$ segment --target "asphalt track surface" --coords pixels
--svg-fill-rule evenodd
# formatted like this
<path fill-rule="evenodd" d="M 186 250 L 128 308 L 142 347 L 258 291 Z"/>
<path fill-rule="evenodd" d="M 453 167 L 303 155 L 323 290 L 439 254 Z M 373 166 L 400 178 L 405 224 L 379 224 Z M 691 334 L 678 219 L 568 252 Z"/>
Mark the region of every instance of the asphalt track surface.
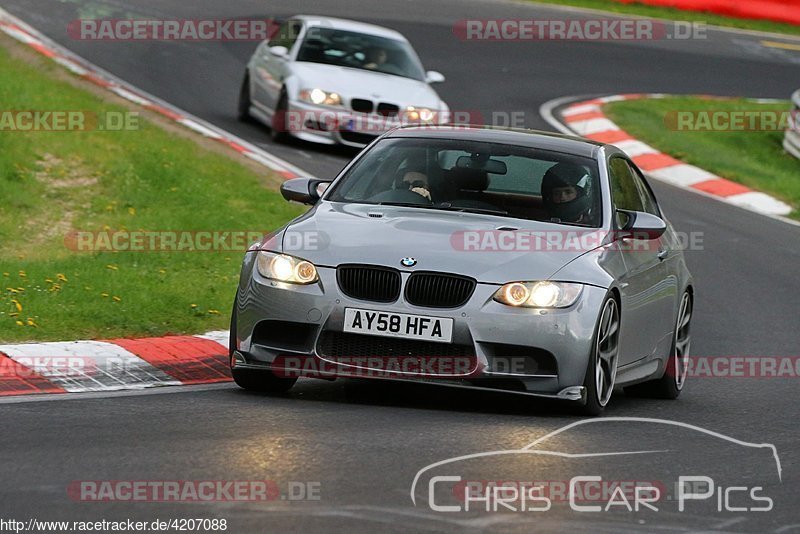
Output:
<path fill-rule="evenodd" d="M 566 480 L 577 475 L 601 474 L 606 480 L 674 481 L 678 475 L 710 475 L 718 486 L 762 486 L 775 505 L 770 512 L 716 511 L 716 499 L 694 503 L 681 513 L 674 501 L 662 501 L 659 512 L 577 513 L 558 501 L 548 512 L 435 512 L 428 506 L 426 491 L 418 489 L 416 507 L 409 496 L 416 473 L 429 464 L 464 454 L 518 448 L 577 419 L 563 408 L 511 396 L 416 385 L 302 381 L 286 396 L 271 397 L 247 393 L 232 386 L 170 388 L 136 395 L 84 395 L 76 398 L 5 403 L 0 409 L 0 519 L 141 520 L 199 517 L 227 519 L 230 532 L 324 529 L 374 531 L 502 529 L 512 531 L 684 531 L 800 532 L 800 461 L 798 417 L 798 379 L 697 378 L 674 403 L 615 396 L 605 416 L 656 418 L 693 424 L 745 442 L 774 444 L 780 457 L 781 479 L 770 454 L 693 430 L 645 422 L 607 422 L 575 428 L 549 444 L 551 450 L 577 452 L 658 450 L 662 453 L 594 458 L 588 466 L 564 457 L 516 455 L 454 467 L 445 473 L 471 480 Z M 57 41 L 118 76 L 182 108 L 250 140 L 318 176 L 334 176 L 353 153 L 298 143 L 288 146 L 271 145 L 263 128 L 237 123 L 233 117 L 241 72 L 256 43 L 106 43 L 73 41 L 66 34 L 67 21 L 82 17 L 238 18 L 284 16 L 301 12 L 354 18 L 393 27 L 409 37 L 428 69 L 443 71 L 448 81 L 437 88 L 454 109 L 524 112 L 528 127 L 550 129 L 537 113 L 540 104 L 560 96 L 642 92 L 690 93 L 785 98 L 799 85 L 800 53 L 761 46 L 759 36 L 709 30 L 707 40 L 621 43 L 464 43 L 453 37 L 453 22 L 465 18 L 570 18 L 584 16 L 535 5 L 448 0 L 310 2 L 230 0 L 226 2 L 30 0 L 3 0 L 2 6 Z M 652 184 L 671 222 L 682 232 L 702 232 L 702 249 L 686 252 L 697 286 L 692 353 L 704 356 L 799 356 L 800 228 L 662 184 Z M 72 480 L 273 480 L 285 495 L 290 481 L 319 483 L 320 500 L 237 503 L 77 502 L 66 494 Z"/>

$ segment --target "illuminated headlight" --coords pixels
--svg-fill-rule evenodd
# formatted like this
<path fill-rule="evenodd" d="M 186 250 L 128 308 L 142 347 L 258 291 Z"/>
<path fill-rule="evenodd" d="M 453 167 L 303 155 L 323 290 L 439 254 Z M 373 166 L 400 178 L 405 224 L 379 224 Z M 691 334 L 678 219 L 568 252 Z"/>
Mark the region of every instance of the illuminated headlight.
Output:
<path fill-rule="evenodd" d="M 406 117 L 408 121 L 415 122 L 430 122 L 434 120 L 435 116 L 435 112 L 429 108 L 413 106 L 408 106 L 406 109 Z"/>
<path fill-rule="evenodd" d="M 518 307 L 549 308 L 563 308 L 573 305 L 580 295 L 583 286 L 581 284 L 558 282 L 541 281 L 537 282 L 516 282 L 505 284 L 494 294 L 494 300 L 507 305 Z"/>
<path fill-rule="evenodd" d="M 318 281 L 318 276 L 316 268 L 311 262 L 290 256 L 286 255 L 263 251 L 259 251 L 257 259 L 257 268 L 259 273 L 264 277 L 284 282 L 300 284 L 308 284 Z"/>
<path fill-rule="evenodd" d="M 299 92 L 299 99 L 318 105 L 337 106 L 341 106 L 342 103 L 340 95 L 334 92 L 329 92 L 316 88 L 311 89 L 306 89 Z"/>

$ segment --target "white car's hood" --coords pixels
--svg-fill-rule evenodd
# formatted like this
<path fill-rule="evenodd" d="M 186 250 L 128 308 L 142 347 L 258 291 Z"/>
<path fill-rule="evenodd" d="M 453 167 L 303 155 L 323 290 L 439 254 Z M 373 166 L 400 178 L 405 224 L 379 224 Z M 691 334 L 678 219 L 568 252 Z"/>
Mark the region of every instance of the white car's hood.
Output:
<path fill-rule="evenodd" d="M 418 106 L 441 109 L 442 103 L 436 92 L 425 82 L 402 77 L 359 69 L 307 62 L 294 62 L 291 69 L 297 77 L 301 89 L 319 88 L 323 90 L 339 93 L 347 100 L 354 98 L 360 98 L 406 106 Z"/>

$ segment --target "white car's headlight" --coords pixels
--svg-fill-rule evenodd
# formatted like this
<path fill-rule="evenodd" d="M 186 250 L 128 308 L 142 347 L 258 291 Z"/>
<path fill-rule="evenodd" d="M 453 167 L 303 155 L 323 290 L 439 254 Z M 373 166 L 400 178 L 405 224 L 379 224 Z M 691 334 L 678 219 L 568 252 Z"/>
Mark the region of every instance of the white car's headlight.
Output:
<path fill-rule="evenodd" d="M 339 106 L 343 105 L 341 97 L 338 93 L 326 91 L 318 88 L 314 88 L 310 89 L 305 89 L 299 92 L 299 99 L 316 105 Z"/>
<path fill-rule="evenodd" d="M 259 251 L 257 259 L 257 268 L 259 273 L 264 277 L 284 282 L 299 284 L 310 284 L 318 281 L 318 274 L 315 266 L 309 261 L 287 255 L 263 251 Z"/>
<path fill-rule="evenodd" d="M 405 116 L 408 121 L 413 122 L 430 122 L 434 120 L 436 116 L 436 112 L 435 111 L 425 107 L 413 106 L 408 106 L 406 109 Z"/>
<path fill-rule="evenodd" d="M 546 308 L 562 308 L 571 306 L 579 297 L 583 288 L 582 284 L 559 282 L 540 281 L 536 282 L 514 282 L 503 285 L 494 295 L 494 300 L 510 306 L 521 307 Z"/>

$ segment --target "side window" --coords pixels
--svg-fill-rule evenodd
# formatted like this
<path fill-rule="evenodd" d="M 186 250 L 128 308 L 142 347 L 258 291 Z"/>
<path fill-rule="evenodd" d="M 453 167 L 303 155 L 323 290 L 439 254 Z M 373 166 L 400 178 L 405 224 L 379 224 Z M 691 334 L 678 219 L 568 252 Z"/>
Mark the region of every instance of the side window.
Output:
<path fill-rule="evenodd" d="M 640 173 L 637 169 L 631 166 L 628 161 L 628 164 L 634 177 L 644 207 L 643 211 L 657 216 L 661 216 L 657 203 L 653 194 L 649 187 Z"/>
<path fill-rule="evenodd" d="M 620 209 L 638 211 L 645 211 L 643 202 L 633 174 L 625 159 L 618 157 L 612 157 L 609 163 L 609 168 L 612 196 L 613 202 L 616 209 Z"/>
<path fill-rule="evenodd" d="M 268 47 L 279 46 L 284 46 L 290 51 L 298 36 L 301 29 L 301 23 L 295 20 L 291 20 L 282 23 L 275 34 L 271 38 L 268 43 Z"/>

